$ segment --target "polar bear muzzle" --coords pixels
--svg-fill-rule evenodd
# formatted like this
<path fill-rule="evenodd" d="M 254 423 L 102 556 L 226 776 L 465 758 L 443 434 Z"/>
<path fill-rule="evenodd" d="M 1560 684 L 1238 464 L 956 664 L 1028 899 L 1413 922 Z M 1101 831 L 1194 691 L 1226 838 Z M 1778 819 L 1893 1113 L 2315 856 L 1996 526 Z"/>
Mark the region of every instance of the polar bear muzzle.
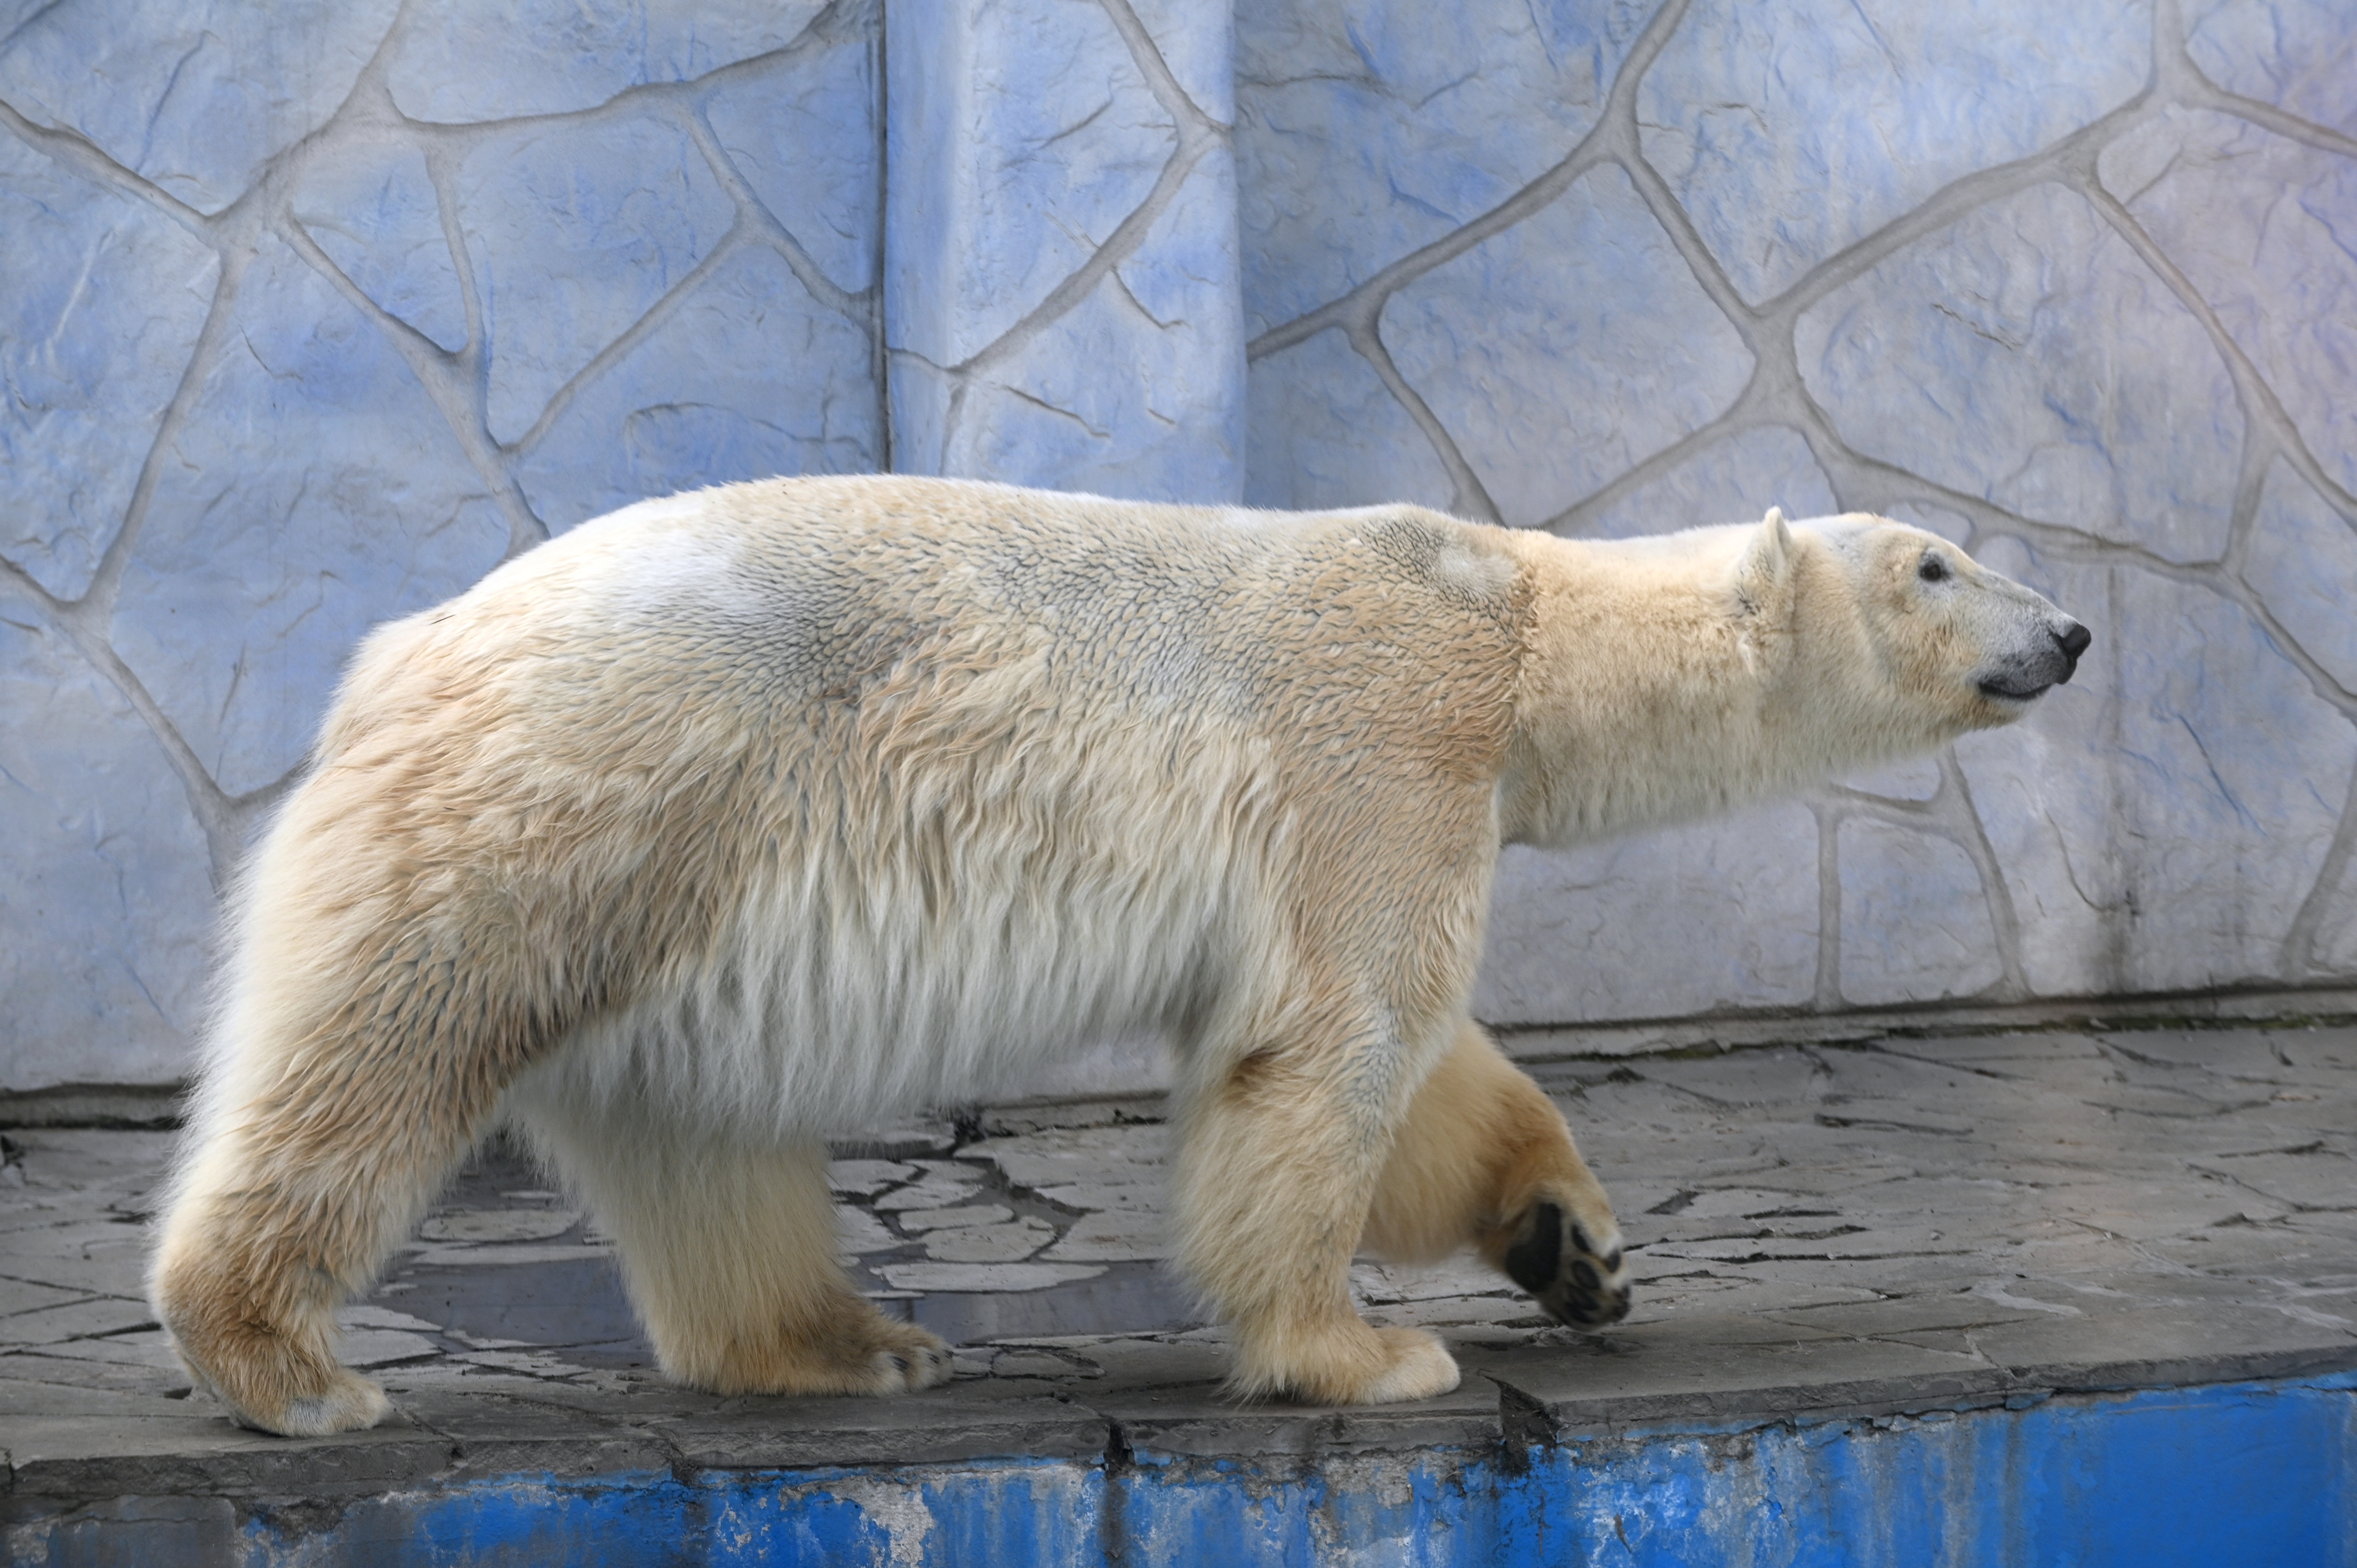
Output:
<path fill-rule="evenodd" d="M 2036 699 L 2054 685 L 2067 683 L 2074 675 L 2079 659 L 2092 641 L 2092 635 L 2083 624 L 2063 616 L 2060 625 L 2044 627 L 2049 640 L 2001 671 L 1985 677 L 1977 684 L 1986 697 L 2024 703 Z"/>
<path fill-rule="evenodd" d="M 2010 713 L 2018 711 L 2054 686 L 2070 682 L 2093 639 L 2089 628 L 2025 585 L 1969 560 L 1943 541 L 1925 545 L 1915 571 L 1915 588 L 1929 598 L 1949 598 L 1983 655 L 1974 681 L 1979 693 Z"/>

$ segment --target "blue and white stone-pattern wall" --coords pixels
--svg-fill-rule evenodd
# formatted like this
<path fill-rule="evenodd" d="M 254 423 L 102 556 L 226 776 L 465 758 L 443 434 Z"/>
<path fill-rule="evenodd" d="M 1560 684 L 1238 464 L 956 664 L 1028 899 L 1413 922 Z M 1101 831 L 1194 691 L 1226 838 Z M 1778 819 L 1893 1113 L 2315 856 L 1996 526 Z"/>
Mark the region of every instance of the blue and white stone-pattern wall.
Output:
<path fill-rule="evenodd" d="M 1500 1022 L 1544 1022 L 2330 983 L 2357 976 L 2357 14 L 2340 0 L 2088 5 L 1508 0 L 1297 0 L 1238 9 L 1238 134 L 1251 408 L 1247 499 L 1313 507 L 1400 498 L 1573 536 L 1611 536 L 1787 513 L 1875 510 L 1930 527 L 2051 596 L 2095 630 L 2089 662 L 2026 724 L 1795 802 L 1566 856 L 1509 855 L 1476 1012 Z"/>
<path fill-rule="evenodd" d="M 887 47 L 890 61 L 886 333 L 896 471 L 983 478 L 1135 499 L 1236 501 L 1243 492 L 1243 349 L 1232 121 L 1232 38 L 1228 0 L 889 0 Z"/>
<path fill-rule="evenodd" d="M 0 1087 L 177 1077 L 201 1015 L 217 888 L 299 762 L 345 656 L 370 625 L 443 599 L 553 532 L 647 494 L 779 471 L 874 469 L 885 461 L 880 346 L 877 13 L 855 1 L 585 8 L 562 0 L 133 4 L 0 5 Z"/>
<path fill-rule="evenodd" d="M 2342 607 L 2357 573 L 2357 29 L 2334 0 L 2171 6 L 1475 0 L 1439 9 L 1399 0 L 394 0 L 90 6 L 0 0 L 0 1087 L 177 1075 L 199 1016 L 216 890 L 298 760 L 342 658 L 368 625 L 439 599 L 552 532 L 640 496 L 765 473 L 873 469 L 974 474 L 1130 496 L 1309 506 L 1411 497 L 1474 516 L 1590 534 L 1864 506 L 1921 521 L 2045 588 L 2096 627 L 2096 654 L 2032 725 L 1744 819 L 1508 866 L 1480 1010 L 1523 1023 L 2357 978 L 2357 873 L 2350 865 L 2357 634 Z"/>
<path fill-rule="evenodd" d="M 369 626 L 442 599 L 553 532 L 641 497 L 770 473 L 885 470 L 974 474 L 1142 498 L 1238 499 L 1243 486 L 1243 355 L 1226 0 L 355 0 L 83 5 L 0 0 L 0 1088 L 177 1077 L 200 1019 L 218 889 L 298 765 L 344 657 Z"/>

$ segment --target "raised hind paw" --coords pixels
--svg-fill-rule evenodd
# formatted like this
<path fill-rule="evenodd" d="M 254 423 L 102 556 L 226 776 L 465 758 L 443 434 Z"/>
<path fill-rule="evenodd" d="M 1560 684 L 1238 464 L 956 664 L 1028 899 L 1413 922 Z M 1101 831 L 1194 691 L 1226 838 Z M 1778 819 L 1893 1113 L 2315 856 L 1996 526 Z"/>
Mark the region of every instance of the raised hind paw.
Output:
<path fill-rule="evenodd" d="M 1557 1321 L 1583 1327 L 1600 1327 L 1625 1318 L 1630 1309 L 1629 1269 L 1618 1227 L 1608 1212 L 1577 1219 L 1556 1198 L 1544 1197 L 1534 1199 L 1507 1233 L 1508 1240 L 1493 1262 Z"/>

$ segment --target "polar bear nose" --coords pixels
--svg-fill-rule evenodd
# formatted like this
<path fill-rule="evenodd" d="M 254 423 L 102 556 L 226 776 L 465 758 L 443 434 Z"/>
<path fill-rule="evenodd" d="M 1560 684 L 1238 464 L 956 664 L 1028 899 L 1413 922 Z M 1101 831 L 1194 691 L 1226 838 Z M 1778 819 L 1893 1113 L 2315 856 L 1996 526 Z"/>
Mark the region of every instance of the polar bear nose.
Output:
<path fill-rule="evenodd" d="M 2091 643 L 2093 635 L 2084 625 L 2070 619 L 2062 629 L 2054 629 L 2050 631 L 2064 658 L 2065 669 L 2061 680 L 2067 682 L 2074 672 L 2080 657 Z"/>

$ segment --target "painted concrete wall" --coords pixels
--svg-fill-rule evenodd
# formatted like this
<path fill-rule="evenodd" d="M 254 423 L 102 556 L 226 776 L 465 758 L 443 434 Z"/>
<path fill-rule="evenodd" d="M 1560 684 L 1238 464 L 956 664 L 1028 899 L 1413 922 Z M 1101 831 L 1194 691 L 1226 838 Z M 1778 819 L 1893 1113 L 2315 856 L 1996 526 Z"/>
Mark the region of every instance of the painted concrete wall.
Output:
<path fill-rule="evenodd" d="M 1577 535 L 1866 507 L 1921 521 L 2049 592 L 2095 628 L 2090 662 L 2028 725 L 1800 801 L 1570 856 L 1511 856 L 1478 1011 L 1526 1023 L 2357 980 L 2357 29 L 2333 0 L 1820 6 L 1792 0 L 1475 0 L 1443 9 L 1390 0 L 841 0 L 43 5 L 0 3 L 0 1086 L 176 1076 L 200 1011 L 215 890 L 297 764 L 341 658 L 369 624 L 435 602 L 552 532 L 639 496 L 766 473 L 878 469 L 976 474 L 1132 496 L 1311 506 L 1404 498 Z"/>
<path fill-rule="evenodd" d="M 375 1563 L 474 1568 L 582 1561 L 892 1568 L 1021 1563 L 1060 1568 L 1212 1563 L 1431 1568 L 1519 1563 L 1648 1568 L 1887 1568 L 1895 1563 L 1964 1568 L 2207 1568 L 2212 1564 L 2344 1565 L 2357 1554 L 2350 1378 L 2343 1376 L 2018 1402 L 2028 1408 L 1700 1425 L 1466 1448 L 1210 1455 L 1162 1448 L 1149 1433 L 1118 1433 L 1103 1456 L 812 1471 L 674 1469 L 498 1476 L 456 1486 L 314 1498 L 121 1495 L 85 1504 L 20 1488 L 8 1519 L 12 1561 L 25 1564 Z"/>

